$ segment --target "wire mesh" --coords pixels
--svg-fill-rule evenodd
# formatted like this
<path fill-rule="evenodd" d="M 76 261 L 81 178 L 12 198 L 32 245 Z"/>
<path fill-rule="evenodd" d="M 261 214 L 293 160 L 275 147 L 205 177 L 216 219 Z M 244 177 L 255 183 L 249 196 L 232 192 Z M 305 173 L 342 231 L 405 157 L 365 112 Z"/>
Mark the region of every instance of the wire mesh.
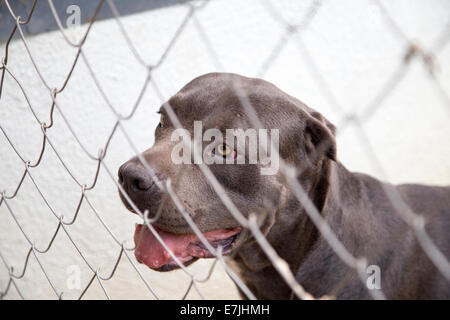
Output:
<path fill-rule="evenodd" d="M 116 235 L 103 218 L 103 213 L 97 210 L 90 198 L 102 169 L 142 219 L 148 228 L 176 262 L 189 280 L 189 286 L 180 293 L 180 298 L 187 298 L 191 290 L 195 290 L 202 299 L 208 298 L 199 287 L 200 283 L 209 281 L 216 267 L 219 263 L 247 298 L 255 300 L 255 295 L 229 266 L 227 258 L 222 255 L 222 251 L 211 246 L 184 208 L 174 189 L 179 179 L 160 181 L 143 157 L 123 124 L 135 116 L 136 111 L 140 108 L 143 95 L 151 88 L 165 107 L 171 121 L 177 129 L 183 127 L 152 76 L 165 62 L 189 22 L 194 26 L 210 57 L 218 71 L 227 71 L 220 59 L 198 15 L 212 1 L 181 2 L 187 9 L 186 13 L 169 42 L 156 62 L 149 64 L 136 47 L 113 1 L 107 0 L 100 1 L 80 41 L 76 42 L 70 39 L 58 15 L 52 0 L 48 0 L 49 8 L 67 45 L 76 48 L 76 53 L 68 73 L 59 87 L 53 87 L 44 75 L 24 33 L 24 29 L 32 20 L 37 0 L 33 4 L 26 17 L 16 16 L 9 0 L 5 0 L 9 13 L 15 24 L 5 45 L 1 66 L 0 97 L 9 89 L 5 84 L 7 77 L 18 86 L 34 119 L 42 134 L 41 147 L 34 160 L 23 156 L 0 122 L 0 129 L 13 152 L 2 157 L 17 157 L 23 164 L 23 172 L 17 186 L 1 185 L 0 204 L 11 217 L 27 242 L 29 248 L 21 266 L 11 266 L 0 251 L 0 257 L 8 274 L 7 286 L 1 289 L 1 298 L 6 297 L 13 287 L 23 300 L 28 294 L 21 291 L 19 284 L 26 274 L 30 259 L 35 259 L 57 299 L 63 298 L 63 291 L 54 284 L 52 272 L 41 261 L 42 255 L 48 255 L 59 234 L 65 235 L 90 271 L 90 279 L 80 294 L 80 300 L 96 280 L 107 299 L 111 298 L 105 283 L 113 278 L 117 269 L 123 258 L 128 261 L 153 297 L 160 298 L 158 292 L 140 271 L 131 255 L 135 248 L 127 246 L 121 238 Z M 450 34 L 450 23 L 441 31 L 430 48 L 424 48 L 409 38 L 379 0 L 372 1 L 379 11 L 392 36 L 404 45 L 404 55 L 397 68 L 367 104 L 362 113 L 348 113 L 334 94 L 302 38 L 303 32 L 308 29 L 320 10 L 329 3 L 324 0 L 313 0 L 296 23 L 290 23 L 270 0 L 262 0 L 261 4 L 284 31 L 258 70 L 257 77 L 264 77 L 270 67 L 279 57 L 284 47 L 289 44 L 297 46 L 312 78 L 329 104 L 343 117 L 337 127 L 341 130 L 347 126 L 354 125 L 373 163 L 382 178 L 387 176 L 364 130 L 364 125 L 382 106 L 382 102 L 392 94 L 407 72 L 413 60 L 421 60 L 429 76 L 429 82 L 435 87 L 448 111 L 450 107 L 450 99 L 447 92 L 436 75 L 436 55 L 445 48 Z M 149 219 L 145 212 L 141 212 L 116 180 L 114 170 L 105 163 L 111 140 L 118 131 L 122 133 L 141 163 L 150 173 L 161 190 L 165 191 L 166 201 L 172 201 L 180 213 L 203 244 L 216 257 L 205 276 L 199 277 L 184 266 L 156 232 L 152 224 L 159 216 Z M 84 48 L 99 11 L 105 6 L 110 9 L 120 32 L 136 61 L 144 71 L 145 78 L 130 112 L 122 115 L 114 104 L 90 62 Z M 75 67 L 83 62 L 88 75 L 93 81 L 102 98 L 116 119 L 105 142 L 96 155 L 89 151 L 71 125 L 71 121 L 58 98 L 65 90 L 70 90 L 70 80 Z M 383 254 L 383 250 L 391 239 L 385 239 L 376 252 L 367 253 L 366 257 L 354 257 L 340 241 L 308 196 L 296 178 L 300 172 L 281 160 L 280 171 L 284 176 L 289 187 L 321 234 L 343 262 L 359 274 L 361 281 L 365 283 L 368 258 Z M 232 216 L 254 237 L 277 271 L 292 291 L 292 297 L 303 299 L 322 298 L 312 296 L 296 280 L 296 276 L 267 240 L 261 230 L 255 215 L 246 218 L 232 200 L 207 165 L 199 163 L 199 168 Z M 76 224 L 80 209 L 85 204 L 107 232 L 117 248 L 116 260 L 108 273 L 100 272 L 100 267 L 89 261 L 70 230 L 70 226 Z M 42 182 L 35 178 L 33 170 L 39 166 L 44 155 L 49 148 L 53 150 L 60 164 L 79 190 L 79 200 L 71 215 L 64 215 L 51 205 L 41 187 Z M 36 246 L 34 240 L 25 230 L 11 203 L 21 191 L 21 187 L 26 178 L 31 181 L 49 212 L 48 219 L 54 219 L 57 224 L 46 246 Z M 25 49 L 19 59 L 29 59 L 42 84 L 46 88 L 51 99 L 48 109 L 49 123 L 45 122 L 35 109 L 29 95 L 32 89 L 23 86 L 19 76 L 8 66 L 10 45 L 12 41 L 22 41 Z M 403 200 L 401 196 L 391 190 L 384 190 L 400 216 L 414 232 L 421 247 L 433 263 L 446 278 L 450 281 L 450 263 L 425 231 L 426 222 L 422 216 L 413 212 Z M 90 181 L 80 181 L 72 171 L 49 134 L 55 124 L 55 109 L 60 120 L 95 168 L 95 173 Z M 250 101 L 237 85 L 235 89 L 254 127 L 263 127 Z M 368 290 L 374 299 L 386 299 L 382 290 Z M 349 279 L 343 278 L 340 288 Z"/>

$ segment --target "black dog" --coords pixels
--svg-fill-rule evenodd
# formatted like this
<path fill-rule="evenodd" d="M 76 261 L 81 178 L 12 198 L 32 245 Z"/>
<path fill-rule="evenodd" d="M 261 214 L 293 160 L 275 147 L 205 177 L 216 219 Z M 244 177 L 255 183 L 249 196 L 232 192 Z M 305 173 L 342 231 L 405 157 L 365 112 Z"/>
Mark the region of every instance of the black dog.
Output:
<path fill-rule="evenodd" d="M 241 101 L 246 98 L 253 106 L 264 128 L 279 129 L 279 155 L 288 164 L 297 168 L 299 182 L 338 238 L 354 257 L 367 257 L 369 264 L 380 267 L 381 289 L 388 299 L 450 299 L 450 283 L 435 266 L 419 244 L 412 229 L 404 221 L 388 195 L 397 195 L 416 213 L 424 217 L 428 234 L 448 260 L 450 256 L 450 188 L 422 186 L 413 184 L 396 186 L 382 182 L 364 174 L 349 172 L 337 161 L 334 126 L 320 114 L 266 81 L 248 78 L 233 74 L 212 73 L 196 78 L 170 99 L 169 103 L 183 126 L 194 136 L 194 121 L 202 121 L 203 129 L 216 128 L 222 132 L 229 128 L 254 128 Z M 316 297 L 330 295 L 342 299 L 362 299 L 371 298 L 369 290 L 354 270 L 342 262 L 309 218 L 300 203 L 287 186 L 283 174 L 261 175 L 261 163 L 211 164 L 209 167 L 234 203 L 246 217 L 252 212 L 264 217 L 261 228 L 270 243 L 281 257 L 286 260 L 301 286 Z M 251 236 L 238 223 L 228 211 L 196 164 L 176 164 L 173 160 L 173 149 L 178 143 L 171 138 L 175 128 L 164 106 L 160 110 L 162 119 L 155 132 L 156 143 L 142 155 L 161 181 L 171 178 L 177 196 L 190 216 L 213 247 L 223 246 L 224 254 L 232 253 L 239 275 L 258 299 L 287 299 L 291 297 L 291 291 Z M 120 167 L 119 180 L 128 195 L 141 211 L 147 210 L 150 218 L 159 216 L 153 225 L 161 237 L 181 262 L 187 265 L 197 259 L 213 256 L 200 242 L 170 199 L 157 186 L 139 160 L 135 157 Z M 137 259 L 155 270 L 168 271 L 178 266 L 146 227 L 137 226 L 135 237 Z M 219 141 L 211 151 L 211 157 L 235 157 L 238 151 L 229 147 L 228 141 Z M 121 194 L 126 206 L 133 211 L 130 205 Z"/>

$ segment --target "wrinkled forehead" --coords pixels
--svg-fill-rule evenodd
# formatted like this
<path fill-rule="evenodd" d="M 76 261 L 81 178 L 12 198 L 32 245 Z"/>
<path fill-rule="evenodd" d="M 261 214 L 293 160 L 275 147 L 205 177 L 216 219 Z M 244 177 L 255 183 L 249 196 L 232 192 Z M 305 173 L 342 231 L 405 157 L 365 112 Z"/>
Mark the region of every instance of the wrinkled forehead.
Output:
<path fill-rule="evenodd" d="M 191 82 L 170 99 L 161 109 L 166 114 L 163 110 L 170 106 L 184 128 L 191 128 L 195 121 L 202 121 L 204 129 L 215 128 L 222 130 L 229 128 L 255 128 L 255 114 L 264 129 L 279 128 L 287 125 L 289 121 L 296 119 L 301 122 L 302 108 L 293 101 L 285 94 L 275 87 L 265 82 L 246 81 L 240 79 L 236 82 L 226 81 L 230 79 L 210 79 Z"/>
<path fill-rule="evenodd" d="M 188 128 L 192 127 L 195 121 L 201 121 L 204 128 L 212 128 L 223 129 L 236 127 L 251 127 L 251 123 L 239 102 L 240 101 L 238 97 L 230 94 L 217 96 L 211 96 L 207 95 L 199 95 L 185 96 L 181 97 L 177 95 L 170 99 L 161 109 L 165 109 L 169 104 L 183 127 Z"/>

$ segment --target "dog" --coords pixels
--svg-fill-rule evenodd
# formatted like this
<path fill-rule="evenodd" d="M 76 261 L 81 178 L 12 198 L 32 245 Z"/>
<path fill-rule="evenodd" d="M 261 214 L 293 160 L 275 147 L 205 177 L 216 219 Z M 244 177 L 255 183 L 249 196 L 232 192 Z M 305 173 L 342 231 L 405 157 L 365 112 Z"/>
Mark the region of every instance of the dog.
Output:
<path fill-rule="evenodd" d="M 204 129 L 215 128 L 222 132 L 227 128 L 255 129 L 243 99 L 250 103 L 264 128 L 277 129 L 279 133 L 278 155 L 287 165 L 296 168 L 296 178 L 338 239 L 354 257 L 366 257 L 368 265 L 379 267 L 380 286 L 370 289 L 357 272 L 342 261 L 320 232 L 286 182 L 286 177 L 280 171 L 271 175 L 261 175 L 261 163 L 222 164 L 214 162 L 208 166 L 235 205 L 246 218 L 252 213 L 257 214 L 261 231 L 275 250 L 288 264 L 297 281 L 314 297 L 330 296 L 339 299 L 372 299 L 371 290 L 381 290 L 387 299 L 450 299 L 450 282 L 436 267 L 418 242 L 413 228 L 405 222 L 391 198 L 395 194 L 406 204 L 400 210 L 408 210 L 424 218 L 428 235 L 446 258 L 450 258 L 450 187 L 426 186 L 415 184 L 394 185 L 380 181 L 366 174 L 349 172 L 337 159 L 336 128 L 323 115 L 266 81 L 228 73 L 210 73 L 192 80 L 160 108 L 161 120 L 155 131 L 155 143 L 150 149 L 124 163 L 119 170 L 119 182 L 125 194 L 119 193 L 123 202 L 128 209 L 135 212 L 129 198 L 141 212 L 145 212 L 156 232 L 181 263 L 187 266 L 200 258 L 214 257 L 195 234 L 167 193 L 158 187 L 157 181 L 171 181 L 175 193 L 186 212 L 214 248 L 221 247 L 223 254 L 232 256 L 232 266 L 257 299 L 290 299 L 294 295 L 248 230 L 242 227 L 227 209 L 196 163 L 174 164 L 173 151 L 178 142 L 173 140 L 173 133 L 177 128 L 169 112 L 168 105 L 184 127 L 193 135 L 195 121 L 201 121 Z M 135 232 L 135 255 L 138 261 L 155 270 L 166 271 L 178 268 L 178 264 L 145 225 L 137 225 Z M 237 151 L 228 146 L 228 141 L 219 141 L 211 151 L 213 157 L 234 157 Z M 140 161 L 145 159 L 148 169 Z"/>

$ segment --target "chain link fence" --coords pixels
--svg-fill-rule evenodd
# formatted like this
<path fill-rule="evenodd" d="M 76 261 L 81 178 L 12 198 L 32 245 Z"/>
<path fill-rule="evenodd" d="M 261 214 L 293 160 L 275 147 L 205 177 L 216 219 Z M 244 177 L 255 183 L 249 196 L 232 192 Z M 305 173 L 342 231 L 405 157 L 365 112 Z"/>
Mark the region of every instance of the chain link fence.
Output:
<path fill-rule="evenodd" d="M 130 245 L 116 232 L 117 216 L 112 219 L 107 212 L 98 209 L 100 201 L 107 202 L 118 194 L 101 194 L 95 198 L 99 176 L 121 192 L 151 231 L 182 269 L 178 273 L 188 281 L 181 287 L 172 288 L 168 298 L 190 298 L 193 290 L 198 298 L 212 298 L 202 288 L 202 284 L 214 281 L 215 269 L 220 267 L 249 300 L 255 298 L 253 293 L 230 267 L 228 258 L 221 255 L 221 249 L 212 247 L 192 220 L 174 191 L 171 181 L 159 181 L 140 153 L 140 146 L 149 143 L 135 142 L 126 123 L 133 120 L 144 121 L 137 115 L 144 106 L 142 102 L 148 94 L 161 105 L 169 97 L 160 86 L 158 72 L 165 64 L 188 26 L 197 33 L 198 41 L 203 44 L 202 57 L 210 60 L 216 71 L 229 71 L 214 46 L 217 40 L 211 37 L 201 14 L 211 6 L 215 5 L 215 1 L 192 1 L 178 3 L 183 12 L 174 19 L 166 15 L 164 22 L 173 25 L 170 39 L 155 41 L 154 46 L 159 56 L 151 64 L 139 47 L 139 35 L 131 34 L 113 0 L 102 0 L 83 28 L 83 36 L 75 42 L 72 31 L 64 27 L 64 19 L 59 16 L 52 0 L 48 0 L 48 9 L 57 25 L 54 37 L 62 37 L 67 46 L 74 49 L 73 59 L 67 71 L 40 65 L 39 49 L 26 33 L 27 25 L 32 22 L 37 0 L 34 1 L 26 17 L 17 15 L 11 1 L 6 0 L 0 4 L 7 7 L 9 16 L 1 19 L 12 19 L 15 23 L 7 40 L 1 46 L 3 50 L 1 66 L 0 94 L 3 98 L 13 86 L 22 96 L 21 101 L 0 104 L 2 110 L 25 105 L 27 111 L 33 118 L 34 130 L 22 130 L 20 134 L 40 137 L 40 143 L 31 152 L 22 152 L 24 146 L 17 143 L 12 132 L 16 123 L 19 129 L 21 119 L 0 119 L 0 129 L 4 138 L 2 142 L 10 151 L 1 153 L 2 161 L 16 164 L 3 170 L 20 170 L 17 183 L 10 183 L 0 180 L 0 214 L 12 218 L 14 231 L 19 231 L 24 240 L 21 246 L 27 248 L 18 264 L 16 259 L 11 263 L 4 251 L 11 246 L 20 245 L 11 240 L 12 228 L 1 235 L 0 257 L 3 265 L 0 293 L 2 298 L 30 298 L 30 292 L 24 290 L 29 265 L 34 263 L 44 277 L 55 298 L 64 299 L 66 295 L 59 279 L 67 277 L 66 269 L 52 267 L 45 257 L 54 255 L 59 242 L 68 242 L 78 257 L 77 262 L 83 264 L 84 281 L 76 298 L 85 298 L 95 285 L 99 287 L 106 298 L 128 297 L 126 293 L 108 290 L 108 283 L 117 278 L 116 271 L 125 263 L 131 267 L 119 280 L 127 283 L 129 277 L 137 278 L 149 293 L 148 298 L 162 298 L 153 280 L 159 277 L 170 280 L 170 275 L 150 273 L 137 265 L 133 253 L 135 247 Z M 261 11 L 270 19 L 282 30 L 276 41 L 271 41 L 270 48 L 263 44 L 262 60 L 254 76 L 265 78 L 275 63 L 294 63 L 283 59 L 283 52 L 288 45 L 298 48 L 297 58 L 302 63 L 324 101 L 340 117 L 337 123 L 338 135 L 350 126 L 355 130 L 378 177 L 387 179 L 388 175 L 364 128 L 381 108 L 388 108 L 384 102 L 397 90 L 413 64 L 419 62 L 426 73 L 426 80 L 436 93 L 440 104 L 426 106 L 430 109 L 442 108 L 449 117 L 450 105 L 449 92 L 439 72 L 448 66 L 448 54 L 444 54 L 450 35 L 450 17 L 441 30 L 435 30 L 434 40 L 426 47 L 411 39 L 380 0 L 367 1 L 389 33 L 386 37 L 399 44 L 397 64 L 379 86 L 370 90 L 375 93 L 356 111 L 345 108 L 327 80 L 327 75 L 311 53 L 303 36 L 320 16 L 320 12 L 330 6 L 330 1 L 320 0 L 308 1 L 293 17 L 285 15 L 288 10 L 275 1 L 261 0 L 255 14 Z M 160 238 L 146 215 L 137 208 L 117 181 L 116 174 L 117 168 L 108 165 L 108 151 L 113 140 L 118 134 L 157 181 L 158 187 L 165 191 L 198 238 L 215 257 L 205 270 L 186 268 Z M 106 8 L 111 12 L 118 31 L 113 37 L 122 37 L 140 71 L 141 86 L 122 100 L 113 99 L 106 80 L 90 60 L 89 50 L 85 49 L 95 28 L 98 13 Z M 65 93 L 77 89 L 71 85 L 71 78 L 79 67 L 85 79 L 89 79 L 108 113 L 109 124 L 99 118 L 102 128 L 90 128 L 104 133 L 105 142 L 93 149 L 73 126 L 74 110 L 64 109 Z M 305 209 L 311 220 L 342 261 L 357 272 L 365 285 L 367 278 L 367 259 L 380 256 L 391 239 L 383 239 L 379 248 L 363 257 L 355 257 L 343 245 L 312 202 L 296 178 L 299 172 L 281 160 L 280 171 L 285 177 L 288 186 Z M 249 231 L 292 291 L 292 297 L 303 299 L 316 299 L 295 280 L 295 275 L 266 239 L 260 229 L 255 214 L 246 219 L 206 164 L 200 164 L 199 168 L 234 218 Z M 385 192 L 401 217 L 413 230 L 421 247 L 439 271 L 450 281 L 450 264 L 445 256 L 427 234 L 423 217 L 413 212 L 397 193 Z M 75 204 L 68 200 L 65 209 L 53 206 L 54 197 L 65 197 L 66 190 L 58 190 L 50 196 L 48 191 L 57 175 L 48 165 L 39 171 L 42 161 L 49 152 L 56 157 L 54 162 L 68 179 L 63 183 L 79 196 Z M 44 106 L 33 104 L 35 88 L 24 85 L 22 70 L 11 68 L 9 62 L 26 59 L 48 95 L 48 104 Z M 81 235 L 86 232 L 98 233 L 100 229 L 107 234 L 109 252 L 113 252 L 114 259 L 107 264 L 94 262 L 97 244 L 87 244 Z M 70 147 L 75 144 L 81 160 L 91 162 L 86 178 L 80 179 L 76 161 L 71 163 L 66 160 Z M 53 230 L 41 230 L 42 234 L 30 233 L 25 225 L 35 210 L 41 213 L 32 221 L 53 220 Z M 27 194 L 20 194 L 26 182 L 37 192 L 33 203 L 26 211 L 19 209 L 27 199 Z M 250 102 L 241 92 L 241 102 L 255 127 L 261 124 Z M 75 228 L 81 215 L 88 215 L 97 222 L 88 230 Z M 66 148 L 63 141 L 51 134 L 55 127 L 68 133 L 71 140 Z M 167 103 L 168 116 L 175 127 L 182 128 L 181 123 Z M 368 290 L 374 299 L 385 299 L 383 290 Z M 10 51 L 10 47 L 16 42 L 22 42 L 21 50 Z M 126 61 L 110 61 L 123 66 L 127 69 Z M 94 253 L 86 255 L 86 246 L 90 246 Z M 128 112 L 118 105 L 132 105 Z M 55 86 L 54 74 L 58 74 L 59 85 Z M 75 112 L 84 113 L 82 105 Z M 340 287 L 349 279 L 343 278 Z M 253 17 L 249 23 L 259 20 Z M 49 81 L 49 69 L 53 75 Z"/>

